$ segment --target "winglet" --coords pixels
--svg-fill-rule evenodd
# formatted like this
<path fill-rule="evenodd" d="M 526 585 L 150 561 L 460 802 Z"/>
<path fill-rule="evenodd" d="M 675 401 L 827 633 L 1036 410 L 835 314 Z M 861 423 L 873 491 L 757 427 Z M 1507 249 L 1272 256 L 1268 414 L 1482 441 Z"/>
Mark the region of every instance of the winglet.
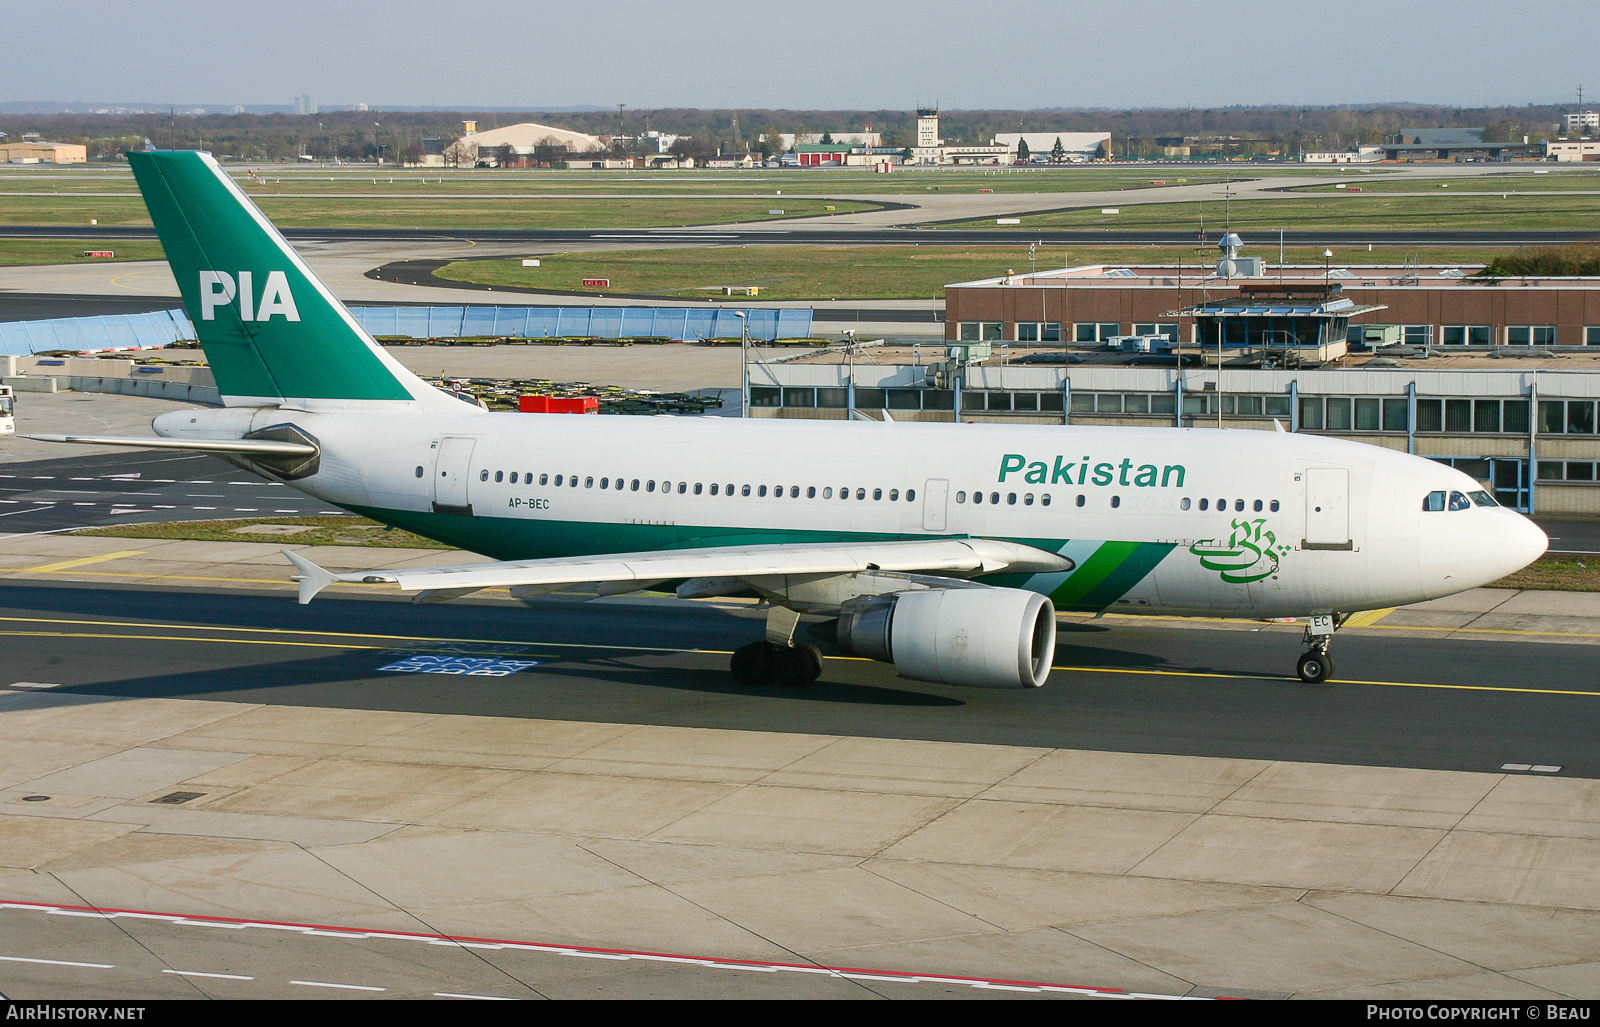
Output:
<path fill-rule="evenodd" d="M 282 554 L 301 572 L 296 578 L 299 584 L 298 602 L 302 605 L 309 604 L 316 595 L 327 586 L 340 580 L 340 576 L 333 574 L 301 556 L 288 550 L 281 550 Z"/>

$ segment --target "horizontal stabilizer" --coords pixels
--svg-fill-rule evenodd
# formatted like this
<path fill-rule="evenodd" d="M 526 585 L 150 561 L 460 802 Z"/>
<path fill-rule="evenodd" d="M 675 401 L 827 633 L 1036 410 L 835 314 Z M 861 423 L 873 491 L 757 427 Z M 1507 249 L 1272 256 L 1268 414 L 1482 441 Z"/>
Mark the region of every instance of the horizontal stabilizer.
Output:
<path fill-rule="evenodd" d="M 110 436 L 47 434 L 32 434 L 21 437 L 45 442 L 117 446 L 259 456 L 313 456 L 319 452 L 314 444 L 250 439 L 234 440 L 199 440 L 136 436 Z"/>

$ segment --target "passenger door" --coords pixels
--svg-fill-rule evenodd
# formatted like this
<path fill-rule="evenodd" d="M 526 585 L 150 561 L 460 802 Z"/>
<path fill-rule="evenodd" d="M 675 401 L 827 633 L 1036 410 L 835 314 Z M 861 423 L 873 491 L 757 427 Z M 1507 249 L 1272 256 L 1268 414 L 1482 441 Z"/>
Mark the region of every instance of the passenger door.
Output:
<path fill-rule="evenodd" d="M 1349 470 L 1345 468 L 1313 467 L 1305 471 L 1305 530 L 1301 548 L 1309 550 L 1352 550 L 1353 546 L 1350 531 L 1349 492 Z"/>
<path fill-rule="evenodd" d="M 476 440 L 471 437 L 444 437 L 438 446 L 434 472 L 433 510 L 438 513 L 466 516 L 472 516 L 469 487 L 470 483 L 471 459 Z"/>

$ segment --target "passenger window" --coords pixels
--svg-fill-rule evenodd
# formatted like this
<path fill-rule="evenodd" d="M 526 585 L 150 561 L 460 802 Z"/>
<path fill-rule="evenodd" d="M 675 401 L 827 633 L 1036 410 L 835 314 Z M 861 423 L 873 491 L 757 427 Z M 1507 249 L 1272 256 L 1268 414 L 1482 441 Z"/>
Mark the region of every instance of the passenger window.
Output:
<path fill-rule="evenodd" d="M 415 476 L 420 479 L 424 473 L 424 469 L 422 465 L 418 465 L 415 470 Z"/>
<path fill-rule="evenodd" d="M 747 484 L 741 487 L 741 495 L 747 497 L 751 494 L 751 487 Z"/>
<path fill-rule="evenodd" d="M 906 502 L 913 502 L 915 499 L 915 490 L 907 490 L 906 495 Z"/>
<path fill-rule="evenodd" d="M 488 481 L 489 472 L 486 468 L 480 472 L 480 481 Z"/>
<path fill-rule="evenodd" d="M 1024 505 L 1032 506 L 1034 502 L 1034 495 L 1030 493 L 1024 495 Z"/>
<path fill-rule="evenodd" d="M 832 487 L 824 487 L 823 492 L 823 499 L 831 499 L 833 496 L 833 491 Z"/>
<path fill-rule="evenodd" d="M 1180 500 L 1180 509 L 1185 510 L 1189 510 L 1191 506 L 1191 500 L 1187 497 Z"/>
<path fill-rule="evenodd" d="M 632 479 L 630 485 L 630 491 L 639 491 L 640 479 Z M 556 483 L 559 484 L 559 476 Z"/>
<path fill-rule="evenodd" d="M 1042 497 L 1042 505 L 1049 506 L 1051 502 L 1051 498 L 1050 494 L 1044 494 Z"/>
<path fill-rule="evenodd" d="M 515 485 L 518 481 L 518 472 L 511 472 L 509 476 L 509 482 Z"/>
<path fill-rule="evenodd" d="M 702 495 L 702 483 L 696 483 L 694 486 L 694 495 Z"/>
<path fill-rule="evenodd" d="M 1110 504 L 1112 508 L 1116 508 L 1120 507 L 1120 496 L 1112 496 L 1111 499 Z"/>
<path fill-rule="evenodd" d="M 1245 504 L 1243 499 L 1235 500 L 1234 508 L 1236 512 L 1243 512 Z"/>
<path fill-rule="evenodd" d="M 683 482 L 679 482 L 677 487 L 677 491 L 680 495 L 685 493 L 687 488 L 687 483 Z"/>
<path fill-rule="evenodd" d="M 1086 498 L 1084 495 L 1080 494 L 1076 497 L 1076 506 L 1081 507 L 1085 506 Z"/>
<path fill-rule="evenodd" d="M 758 497 L 765 497 L 767 494 L 767 486 L 763 485 L 758 487 L 757 493 Z M 746 488 L 746 494 L 748 494 L 748 485 Z"/>
<path fill-rule="evenodd" d="M 956 493 L 956 502 L 959 504 L 964 504 L 966 500 L 966 494 L 963 490 Z"/>
<path fill-rule="evenodd" d="M 1007 505 L 1016 505 L 1017 499 L 1017 493 L 1007 493 Z"/>
<path fill-rule="evenodd" d="M 1486 491 L 1476 491 L 1469 494 L 1474 503 L 1478 506 L 1485 507 L 1495 507 L 1499 505 Z"/>
<path fill-rule="evenodd" d="M 815 487 L 807 487 L 807 498 L 816 498 L 816 491 L 817 491 Z"/>
<path fill-rule="evenodd" d="M 1280 508 L 1280 502 L 1276 500 L 1270 501 L 1270 512 L 1278 512 Z"/>
<path fill-rule="evenodd" d="M 1202 512 L 1208 510 L 1209 506 L 1209 499 L 1203 497 L 1199 502 L 1199 508 Z"/>
<path fill-rule="evenodd" d="M 873 489 L 873 501 L 882 501 L 883 491 L 881 488 Z"/>
<path fill-rule="evenodd" d="M 719 486 L 716 482 L 710 485 L 710 494 L 714 496 L 718 495 L 719 491 Z"/>
<path fill-rule="evenodd" d="M 541 486 L 548 484 L 548 474 L 541 474 L 539 477 L 539 483 Z"/>
<path fill-rule="evenodd" d="M 1458 492 L 1450 492 L 1449 510 L 1454 511 L 1470 509 L 1471 504 L 1464 495 Z"/>
<path fill-rule="evenodd" d="M 494 479 L 496 483 L 501 483 L 504 478 L 504 473 L 501 471 L 496 471 L 494 475 Z"/>
<path fill-rule="evenodd" d="M 989 498 L 989 502 L 992 504 L 998 504 L 1000 501 L 1000 497 L 998 492 L 991 492 Z"/>
<path fill-rule="evenodd" d="M 1445 509 L 1446 495 L 1445 491 L 1434 491 L 1427 494 L 1424 500 L 1422 507 L 1424 512 L 1441 512 Z"/>
<path fill-rule="evenodd" d="M 585 478 L 584 488 L 593 488 L 594 484 L 594 478 L 591 476 Z"/>
<path fill-rule="evenodd" d="M 976 504 L 981 504 L 984 499 L 984 494 L 980 492 L 973 492 L 973 502 Z"/>
<path fill-rule="evenodd" d="M 858 500 L 864 500 L 866 492 L 865 488 L 857 488 L 855 498 Z"/>
<path fill-rule="evenodd" d="M 1263 510 L 1263 502 L 1259 499 L 1254 501 L 1253 505 L 1253 509 L 1255 512 L 1259 512 Z"/>
<path fill-rule="evenodd" d="M 650 480 L 646 482 L 646 492 L 654 492 L 656 484 L 654 480 Z"/>
<path fill-rule="evenodd" d="M 899 497 L 899 490 L 895 489 L 891 489 L 889 495 L 890 501 L 898 501 Z"/>
<path fill-rule="evenodd" d="M 573 475 L 569 477 L 569 486 L 574 488 L 578 487 L 579 481 L 577 475 Z"/>

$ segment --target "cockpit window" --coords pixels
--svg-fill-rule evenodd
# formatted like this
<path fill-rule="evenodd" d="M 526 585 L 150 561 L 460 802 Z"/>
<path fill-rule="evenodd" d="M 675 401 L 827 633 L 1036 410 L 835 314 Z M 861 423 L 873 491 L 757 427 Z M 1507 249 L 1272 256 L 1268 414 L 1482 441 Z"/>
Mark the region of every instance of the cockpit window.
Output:
<path fill-rule="evenodd" d="M 1429 493 L 1424 500 L 1422 508 L 1425 512 L 1441 512 L 1445 509 L 1446 495 L 1445 491 L 1435 491 Z"/>
<path fill-rule="evenodd" d="M 1471 508 L 1471 504 L 1467 498 L 1460 492 L 1450 492 L 1449 509 L 1452 511 L 1457 511 L 1466 510 Z"/>
<path fill-rule="evenodd" d="M 1470 497 L 1477 506 L 1484 507 L 1495 507 L 1499 505 L 1489 493 L 1485 491 L 1476 491 L 1469 494 Z"/>

